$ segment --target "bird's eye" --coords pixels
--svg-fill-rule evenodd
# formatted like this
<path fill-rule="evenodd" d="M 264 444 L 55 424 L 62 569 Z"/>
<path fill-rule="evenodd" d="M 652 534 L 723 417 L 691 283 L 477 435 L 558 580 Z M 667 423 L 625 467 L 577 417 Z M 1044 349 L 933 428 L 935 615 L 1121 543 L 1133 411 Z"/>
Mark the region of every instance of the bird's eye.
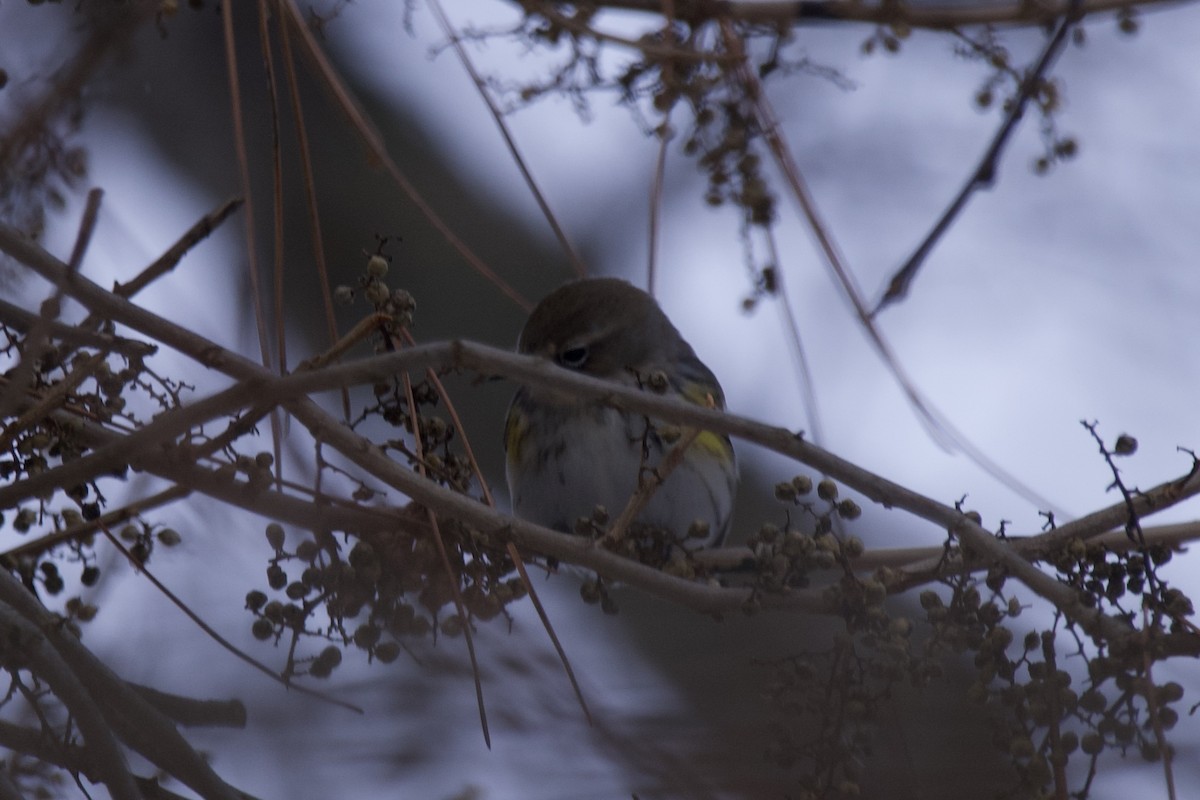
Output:
<path fill-rule="evenodd" d="M 587 346 L 580 346 L 567 349 L 559 353 L 557 360 L 559 364 L 565 367 L 573 369 L 579 369 L 585 364 L 588 358 L 589 352 Z"/>

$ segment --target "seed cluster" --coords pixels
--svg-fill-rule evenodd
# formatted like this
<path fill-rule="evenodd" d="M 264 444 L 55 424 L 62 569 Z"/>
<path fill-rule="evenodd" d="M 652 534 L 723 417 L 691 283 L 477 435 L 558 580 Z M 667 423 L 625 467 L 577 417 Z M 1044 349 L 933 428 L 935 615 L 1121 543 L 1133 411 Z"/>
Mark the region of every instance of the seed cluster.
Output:
<path fill-rule="evenodd" d="M 774 523 L 765 523 L 749 539 L 747 544 L 754 555 L 756 570 L 756 589 L 769 593 L 809 586 L 809 573 L 841 567 L 852 583 L 856 582 L 850 562 L 864 551 L 863 542 L 855 536 L 840 536 L 835 529 L 835 520 L 851 521 L 858 518 L 862 511 L 854 500 L 847 498 L 839 500 L 837 483 L 823 478 L 816 486 L 816 501 L 810 498 L 814 488 L 813 480 L 807 475 L 798 475 L 790 480 L 777 483 L 774 488 L 775 499 L 790 509 L 782 527 Z M 831 594 L 830 602 L 838 602 Z M 798 520 L 791 516 L 798 511 Z"/>
<path fill-rule="evenodd" d="M 975 106 L 982 111 L 998 105 L 1004 114 L 1011 114 L 1020 95 L 1030 77 L 1021 64 L 1014 64 L 1011 54 L 996 31 L 990 28 L 982 28 L 977 33 L 956 32 L 955 53 L 962 58 L 985 64 L 988 70 L 973 98 Z M 1045 75 L 1037 75 L 1029 88 L 1030 94 L 1029 106 L 1038 114 L 1043 153 L 1032 160 L 1032 170 L 1039 175 L 1047 174 L 1057 163 L 1070 161 L 1078 154 L 1079 144 L 1073 136 L 1061 134 L 1058 128 L 1058 119 L 1065 106 L 1063 84 L 1059 79 Z M 1074 41 L 1078 46 L 1083 44 L 1083 27 L 1076 27 Z"/>
<path fill-rule="evenodd" d="M 284 677 L 305 674 L 315 678 L 328 678 L 351 646 L 366 653 L 368 659 L 389 663 L 397 659 L 409 641 L 431 636 L 460 636 L 466 627 L 504 614 L 508 604 L 525 596 L 526 590 L 507 551 L 501 544 L 458 521 L 439 517 L 436 522 L 417 505 L 410 505 L 392 531 L 317 532 L 289 537 L 282 526 L 273 522 L 265 531 L 272 553 L 266 568 L 266 586 L 247 593 L 246 606 L 253 616 L 252 633 L 257 639 L 289 645 Z M 355 429 L 374 419 L 398 430 L 400 435 L 383 442 L 385 449 L 442 486 L 467 494 L 475 483 L 471 462 L 458 448 L 455 425 L 439 412 L 443 398 L 432 378 L 410 383 L 399 377 L 374 387 L 373 398 L 351 423 Z M 389 288 L 385 280 L 390 267 L 386 256 L 370 254 L 357 291 L 340 286 L 335 293 L 349 303 L 360 292 L 382 318 L 375 345 L 378 352 L 398 346 L 417 306 L 408 291 Z M 361 483 L 352 497 L 363 503 L 375 497 L 376 491 Z M 325 643 L 314 656 L 300 650 L 303 639 Z"/>
<path fill-rule="evenodd" d="M 1012 785 L 996 792 L 997 797 L 1053 797 L 1056 778 L 1079 750 L 1091 764 L 1080 796 L 1086 796 L 1100 755 L 1110 747 L 1124 753 L 1132 746 L 1147 760 L 1159 760 L 1163 743 L 1158 734 L 1172 729 L 1179 715 L 1170 705 L 1183 698 L 1182 686 L 1173 682 L 1156 687 L 1147 672 L 1147 653 L 1136 648 L 1117 654 L 1110 648 L 1094 648 L 1056 612 L 1052 626 L 1043 630 L 1030 630 L 1018 639 L 1011 626 L 1024 607 L 1014 597 L 1004 598 L 1005 573 L 993 568 L 985 581 L 990 597 L 984 597 L 977 582 L 966 580 L 948 582 L 952 590 L 948 601 L 932 589 L 922 593 L 920 599 L 933 629 L 930 652 L 973 653 L 977 676 L 968 689 L 968 698 L 987 710 L 996 749 L 1009 757 L 1015 775 Z M 1093 546 L 1086 555 L 1075 545 L 1064 549 L 1085 557 L 1074 564 L 1106 562 L 1118 554 L 1100 555 Z M 1063 648 L 1064 635 L 1070 646 Z"/>
<path fill-rule="evenodd" d="M 1133 625 L 1146 620 L 1148 635 L 1098 646 L 1072 626 L 1059 608 L 1048 627 L 1015 634 L 1016 621 L 1028 607 L 1006 591 L 1008 573 L 997 565 L 978 576 L 948 567 L 936 581 L 942 585 L 919 593 L 927 634 L 913 638 L 914 620 L 897 615 L 887 597 L 905 576 L 886 567 L 867 578 L 853 571 L 853 560 L 863 546 L 854 538 L 834 535 L 832 520 L 843 511 L 834 483 L 823 481 L 816 494 L 826 509 L 804 500 L 814 487 L 804 476 L 776 485 L 776 499 L 802 510 L 815 534 L 767 523 L 750 541 L 758 571 L 755 587 L 760 596 L 807 586 L 832 572 L 837 576 L 821 590 L 828 607 L 845 625 L 829 646 L 764 663 L 771 670 L 762 692 L 778 713 L 764 755 L 769 761 L 797 771 L 798 798 L 844 798 L 860 796 L 863 767 L 870 755 L 872 726 L 900 683 L 922 688 L 942 678 L 947 660 L 970 658 L 976 672 L 966 698 L 984 708 L 995 747 L 1012 768 L 1012 780 L 989 795 L 999 798 L 1053 797 L 1067 781 L 1065 771 L 1072 756 L 1080 753 L 1086 769 L 1076 765 L 1073 796 L 1087 797 L 1101 755 L 1107 750 L 1134 751 L 1152 762 L 1174 754 L 1164 736 L 1178 721 L 1183 687 L 1175 682 L 1157 683 L 1151 676 L 1152 664 L 1166 655 L 1154 637 L 1191 628 L 1192 602 L 1157 573 L 1172 557 L 1166 546 L 1113 549 L 1075 539 L 1047 558 L 1065 584 L 1076 587 L 1082 605 L 1126 618 Z M 958 551 L 953 539 L 947 543 L 946 565 L 954 564 Z"/>
<path fill-rule="evenodd" d="M 0 435 L 0 482 L 6 485 L 37 477 L 80 458 L 92 449 L 84 421 L 128 427 L 141 425 L 141 417 L 149 411 L 177 407 L 184 384 L 159 377 L 144 362 L 155 349 L 140 342 L 115 337 L 111 325 L 88 320 L 75 327 L 73 341 L 44 337 L 35 343 L 26 334 L 6 327 L 0 328 L 5 344 L 0 350 L 0 358 L 16 365 L 8 371 L 9 389 L 22 385 L 29 397 L 42 399 L 17 408 Z M 60 595 L 68 585 L 63 566 L 78 570 L 78 583 L 84 587 L 96 586 L 101 574 L 94 547 L 95 532 L 108 502 L 94 480 L 56 488 L 0 515 L 0 525 L 24 539 L 15 556 L 5 555 L 0 564 L 20 577 L 27 587 L 42 597 Z M 171 547 L 181 541 L 178 533 L 135 516 L 118 534 L 139 564 L 148 562 L 155 542 Z M 78 597 L 70 597 L 62 610 L 68 618 L 85 622 L 96 616 L 97 608 Z M 50 300 L 41 310 L 50 320 L 59 314 L 58 301 Z M 122 463 L 110 471 L 117 477 L 124 476 L 129 468 Z"/>
<path fill-rule="evenodd" d="M 272 522 L 266 529 L 267 540 L 274 553 L 266 569 L 267 590 L 251 590 L 246 596 L 246 607 L 255 617 L 251 630 L 258 640 L 289 641 L 289 657 L 284 676 L 303 674 L 324 679 L 341 663 L 342 649 L 351 645 L 386 664 L 398 658 L 407 641 L 440 634 L 453 637 L 461 634 L 465 624 L 492 619 L 503 613 L 506 605 L 525 596 L 525 587 L 519 579 L 508 577 L 514 568 L 509 558 L 475 531 L 452 521 L 443 522 L 438 529 L 454 573 L 447 575 L 433 530 L 416 515 L 392 533 L 345 536 L 343 541 L 330 534 L 301 537 L 290 547 L 284 527 Z M 329 642 L 316 656 L 297 655 L 297 644 L 307 637 Z M 456 581 L 469 619 L 465 620 L 454 610 L 452 580 Z"/>

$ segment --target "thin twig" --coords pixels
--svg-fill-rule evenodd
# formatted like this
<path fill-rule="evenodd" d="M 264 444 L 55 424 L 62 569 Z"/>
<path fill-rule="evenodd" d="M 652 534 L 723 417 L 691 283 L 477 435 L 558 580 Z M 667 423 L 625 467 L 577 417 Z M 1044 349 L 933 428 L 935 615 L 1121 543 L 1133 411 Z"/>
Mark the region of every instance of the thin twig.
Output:
<path fill-rule="evenodd" d="M 256 241 L 254 205 L 240 86 L 234 30 L 234 16 L 232 0 L 222 0 L 222 12 L 224 40 L 234 132 L 234 142 L 245 203 L 245 238 L 247 258 L 247 271 L 262 364 L 268 368 L 271 364 L 270 339 L 264 307 L 264 298 L 260 280 Z M 282 424 L 278 414 L 273 410 L 270 415 L 273 451 L 276 463 L 281 463 L 282 437 Z M 277 263 L 281 255 L 277 246 L 276 259 Z M 284 367 L 281 361 L 278 368 Z"/>
<path fill-rule="evenodd" d="M 649 471 L 649 476 L 639 482 L 637 488 L 615 521 L 599 542 L 605 546 L 619 544 L 624 538 L 630 526 L 671 474 L 682 462 L 688 450 L 702 431 L 696 428 L 691 428 L 684 431 L 679 440 L 666 455 L 659 464 Z"/>
<path fill-rule="evenodd" d="M 103 196 L 103 190 L 99 188 L 92 188 L 87 192 L 84 210 L 72 252 L 67 262 L 72 271 L 79 271 L 94 232 Z"/>
<path fill-rule="evenodd" d="M 1046 692 L 1047 700 L 1049 706 L 1047 738 L 1053 748 L 1060 748 L 1062 740 L 1060 722 L 1067 713 L 1061 706 L 1061 692 Z M 1067 763 L 1065 758 L 1050 757 L 1054 786 L 1054 800 L 1069 800 L 1069 785 L 1066 769 Z M 1055 647 L 1055 637 L 1053 629 L 1041 632 L 1042 653 L 1048 674 L 1055 675 L 1058 669 Z"/>
<path fill-rule="evenodd" d="M 543 605 L 535 584 L 530 579 L 522 556 L 514 543 L 508 540 L 506 550 L 513 562 L 538 616 L 556 652 L 589 725 L 593 723 L 593 719 L 569 659 Z M 481 470 L 468 436 L 451 397 L 434 369 L 426 368 L 426 377 L 431 382 L 449 414 L 452 424 L 461 434 L 460 440 L 473 473 L 479 483 L 486 506 L 495 508 L 495 501 L 486 478 Z M 400 331 L 406 346 L 415 346 L 416 342 L 406 327 Z"/>
<path fill-rule="evenodd" d="M 458 576 L 452 568 L 436 510 L 426 506 L 426 515 L 457 613 L 462 623 L 462 629 L 471 667 L 482 733 L 487 748 L 491 750 L 491 739 L 482 685 L 482 677 L 475 650 L 471 618 L 463 601 Z M 413 452 L 418 474 L 424 479 L 429 479 L 424 453 L 424 445 L 410 373 L 406 370 L 399 373 L 408 409 L 409 430 L 413 441 Z M 389 350 L 396 352 L 402 343 L 393 337 L 386 339 Z M 411 335 L 406 330 L 407 337 L 411 342 Z"/>
<path fill-rule="evenodd" d="M 286 334 L 284 304 L 284 283 L 285 275 L 284 262 L 285 238 L 283 166 L 281 140 L 280 107 L 273 52 L 270 45 L 268 0 L 258 0 L 258 33 L 265 76 L 271 125 L 272 207 L 273 255 L 272 264 L 273 284 L 272 289 L 278 369 L 281 373 L 289 369 L 286 354 Z M 274 455 L 276 464 L 281 466 L 280 453 L 280 440 L 276 438 Z M 256 295 L 256 301 L 260 306 L 263 300 Z M 245 190 L 249 196 L 250 187 L 247 182 Z"/>
<path fill-rule="evenodd" d="M 89 762 L 96 768 L 96 777 L 117 800 L 141 800 L 129 769 L 128 760 L 115 737 L 97 699 L 93 698 L 82 681 L 83 676 L 70 666 L 49 642 L 45 633 L 6 602 L 0 602 L 0 631 L 3 635 L 3 652 L 6 659 L 20 658 L 39 680 L 44 681 L 67 710 L 82 733 L 90 753 Z M 6 571 L 0 571 L 0 581 L 17 582 Z"/>
<path fill-rule="evenodd" d="M 723 19 L 762 24 L 807 24 L 829 22 L 863 22 L 884 25 L 904 24 L 908 27 L 938 30 L 987 25 L 1044 26 L 1069 13 L 1074 5 L 1072 0 L 1041 0 L 1037 2 L 935 3 L 865 3 L 860 0 L 689 0 L 679 17 L 693 24 Z M 1079 5 L 1080 14 L 1091 15 L 1139 6 L 1153 7 L 1175 5 L 1174 0 L 1086 0 Z M 632 10 L 662 15 L 661 0 L 601 0 L 594 5 L 604 8 Z"/>
<path fill-rule="evenodd" d="M 46 321 L 46 330 L 49 337 L 71 344 L 113 352 L 132 359 L 143 359 L 157 352 L 157 347 L 151 344 L 106 333 L 100 333 L 85 329 L 78 325 L 70 325 L 55 321 Z M 0 322 L 20 332 L 27 333 L 31 331 L 41 317 L 0 297 Z"/>
<path fill-rule="evenodd" d="M 279 31 L 289 94 L 295 120 L 295 133 L 302 171 L 306 208 L 308 212 L 311 247 L 319 285 L 327 332 L 331 344 L 338 341 L 337 325 L 324 246 L 320 214 L 318 208 L 315 175 L 306 123 L 304 115 L 295 60 L 291 45 L 290 27 L 281 15 L 279 21 Z M 342 391 L 343 418 L 350 419 L 350 400 L 348 391 Z"/>
<path fill-rule="evenodd" d="M 69 526 L 63 530 L 45 535 L 0 552 L 0 560 L 36 556 L 46 552 L 65 542 L 78 540 L 94 534 L 102 525 L 115 526 L 141 515 L 147 511 L 187 497 L 191 494 L 192 490 L 183 486 L 176 485 L 141 500 L 126 503 L 119 508 L 106 512 L 96 519 Z"/>
<path fill-rule="evenodd" d="M 1151 647 L 1147 646 L 1143 648 L 1143 667 L 1146 687 L 1144 693 L 1150 725 L 1155 737 L 1155 742 L 1162 762 L 1168 800 L 1177 800 L 1175 781 L 1172 765 L 1173 759 L 1173 749 L 1167 741 L 1161 715 L 1162 708 L 1159 702 L 1153 678 L 1153 668 L 1154 660 L 1151 654 Z M 1149 611 L 1144 605 L 1142 609 L 1143 623 L 1143 637 L 1148 640 L 1151 627 Z"/>
<path fill-rule="evenodd" d="M 649 204 L 647 274 L 647 292 L 654 296 L 656 288 L 658 244 L 660 235 L 665 168 L 668 145 L 671 138 L 668 117 L 661 125 L 657 134 L 658 142 L 656 161 L 650 192 Z"/>
<path fill-rule="evenodd" d="M 904 299 L 926 258 L 960 214 L 969 199 L 979 190 L 989 188 L 994 184 L 1003 151 L 1021 119 L 1030 100 L 1035 96 L 1042 79 L 1067 42 L 1067 34 L 1080 18 L 1081 0 L 1073 0 L 1068 11 L 1052 37 L 1048 40 L 1033 69 L 1024 76 L 1017 94 L 983 156 L 963 186 L 926 237 L 898 271 L 893 275 L 883 296 L 871 312 L 873 318 L 888 306 Z"/>
<path fill-rule="evenodd" d="M 577 277 L 585 277 L 588 273 L 587 267 L 570 241 L 534 178 L 485 82 L 479 74 L 464 47 L 457 31 L 447 16 L 439 0 L 429 0 L 428 4 L 444 34 L 447 38 L 494 120 L 507 147 L 526 184 L 568 259 Z"/>
<path fill-rule="evenodd" d="M 789 348 L 793 355 L 797 375 L 799 379 L 801 395 L 804 399 L 804 407 L 808 410 L 807 421 L 813 440 L 818 444 L 823 444 L 827 441 L 824 435 L 824 428 L 817 398 L 815 378 L 805 350 L 797 316 L 785 283 L 781 255 L 773 228 L 767 230 L 767 241 L 772 263 L 775 269 L 775 295 Z"/>
<path fill-rule="evenodd" d="M 100 364 L 105 362 L 109 354 L 100 350 L 77 363 L 73 363 L 69 373 L 38 398 L 37 402 L 24 410 L 0 431 L 0 451 L 6 451 L 21 433 L 29 430 L 54 410 L 64 405 L 74 390 L 85 380 L 94 375 Z"/>
<path fill-rule="evenodd" d="M 457 613 L 462 621 L 462 628 L 471 666 L 482 733 L 487 748 L 491 750 L 491 740 L 482 686 L 482 678 L 475 650 L 471 619 L 462 597 L 457 574 L 453 570 L 441 531 L 437 511 L 432 507 L 426 506 L 427 517 L 433 531 L 435 543 Z M 405 371 L 401 373 L 402 383 L 409 411 L 408 415 L 418 473 L 422 479 L 428 480 L 423 451 L 422 437 L 415 399 L 409 374 Z"/>
<path fill-rule="evenodd" d="M 212 233 L 230 216 L 242 206 L 243 202 L 242 198 L 234 197 L 227 200 L 196 222 L 173 244 L 158 258 L 128 282 L 115 284 L 113 290 L 116 295 L 125 298 L 131 298 L 151 283 L 174 269 L 188 252 Z"/>
<path fill-rule="evenodd" d="M 741 40 L 729 20 L 722 20 L 721 27 L 726 46 L 741 57 L 737 64 L 737 71 L 750 97 L 754 98 L 759 125 L 771 151 L 815 237 L 828 265 L 843 293 L 851 303 L 860 322 L 883 361 L 898 383 L 910 404 L 938 442 L 947 440 L 979 466 L 1003 484 L 1041 508 L 1057 510 L 1056 505 L 1022 482 L 989 457 L 947 419 L 920 391 L 904 370 L 898 358 L 870 315 L 863 294 L 838 247 L 831 231 L 822 219 L 809 189 L 786 142 L 779 133 L 780 126 L 773 108 L 757 77 L 747 64 Z"/>
<path fill-rule="evenodd" d="M 267 324 L 262 306 L 263 297 L 260 284 L 256 243 L 256 228 L 250 169 L 237 59 L 233 0 L 222 0 L 222 14 L 226 63 L 228 73 L 229 93 L 234 132 L 234 142 L 245 203 L 245 236 L 248 275 L 258 338 L 261 361 L 264 366 L 269 366 L 271 362 Z"/>
<path fill-rule="evenodd" d="M 769 148 L 818 244 L 826 263 L 844 294 L 851 303 L 861 323 L 889 369 L 897 379 L 913 407 L 934 431 L 941 429 L 938 421 L 901 367 L 898 360 L 881 333 L 871 320 L 860 288 L 830 230 L 819 213 L 814 199 L 787 144 L 779 134 L 780 125 L 758 78 L 749 66 L 741 38 L 728 20 L 722 20 L 721 27 L 725 47 L 737 57 L 735 72 L 747 95 L 754 99 L 758 123 Z M 777 262 L 774 267 L 782 273 L 782 264 Z"/>
<path fill-rule="evenodd" d="M 581 687 L 570 661 L 536 589 L 529 575 L 525 564 L 515 543 L 510 540 L 505 543 L 507 552 L 512 559 L 520 577 L 527 590 L 531 602 L 554 648 L 578 702 L 589 725 L 595 724 Z"/>
<path fill-rule="evenodd" d="M 166 598 L 213 641 L 240 660 L 289 689 L 360 714 L 365 713 L 363 709 L 351 703 L 338 699 L 327 693 L 285 680 L 275 671 L 235 646 L 208 624 L 164 584 L 140 561 L 124 546 L 106 524 L 100 524 L 99 527 L 111 544 L 124 556 L 134 569 L 142 575 Z"/>
<path fill-rule="evenodd" d="M 287 343 L 287 317 L 284 306 L 285 260 L 284 172 L 281 139 L 280 107 L 273 52 L 270 44 L 268 0 L 259 0 L 258 13 L 260 44 L 268 94 L 272 136 L 272 208 L 273 252 L 272 267 L 273 283 L 272 290 L 278 372 L 288 372 Z M 282 491 L 285 464 L 282 455 L 283 424 L 278 424 L 278 415 L 272 413 L 272 454 L 275 466 L 274 478 L 276 489 Z M 261 306 L 263 301 L 256 296 L 256 305 Z M 249 194 L 250 188 L 248 184 L 244 189 Z"/>
<path fill-rule="evenodd" d="M 646 289 L 649 294 L 655 295 L 657 272 L 658 244 L 660 233 L 666 161 L 668 146 L 673 137 L 670 121 L 673 105 L 662 113 L 662 120 L 655 130 L 658 145 L 654 172 L 651 185 L 649 202 L 647 280 Z M 668 46 L 674 49 L 677 44 L 675 30 L 675 0 L 663 0 L 661 8 L 665 23 L 663 29 Z M 675 59 L 664 59 L 661 67 L 663 84 L 670 87 L 675 83 Z"/>
<path fill-rule="evenodd" d="M 25 587 L 7 572 L 0 570 L 0 601 L 14 609 L 36 629 L 40 641 L 46 641 L 83 685 L 88 695 L 100 705 L 108 725 L 124 743 L 203 797 L 215 800 L 236 800 L 245 796 L 221 779 L 210 766 L 182 737 L 173 723 L 83 646 L 79 639 L 61 626 L 59 618 L 49 613 Z M 90 748 L 92 739 L 85 733 Z"/>
<path fill-rule="evenodd" d="M 281 11 L 290 21 L 322 78 L 334 95 L 337 103 L 369 150 L 372 157 L 383 166 L 394 182 L 442 236 L 474 270 L 497 287 L 520 308 L 528 312 L 533 308 L 531 303 L 472 251 L 420 194 L 388 153 L 381 137 L 350 93 L 338 72 L 329 61 L 307 25 L 294 0 L 278 0 Z"/>

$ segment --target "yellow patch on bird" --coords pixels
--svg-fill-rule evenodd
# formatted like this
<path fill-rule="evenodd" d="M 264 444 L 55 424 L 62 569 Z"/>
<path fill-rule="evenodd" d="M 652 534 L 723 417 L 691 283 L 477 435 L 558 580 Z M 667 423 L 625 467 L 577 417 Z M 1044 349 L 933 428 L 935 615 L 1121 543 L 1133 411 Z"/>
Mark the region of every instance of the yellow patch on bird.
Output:
<path fill-rule="evenodd" d="M 713 455 L 723 459 L 727 459 L 731 456 L 732 450 L 732 446 L 728 438 L 722 435 L 708 431 L 702 431 L 697 436 L 692 445 Z"/>
<path fill-rule="evenodd" d="M 722 459 L 728 459 L 732 457 L 732 444 L 727 436 L 707 431 L 701 431 L 696 437 L 691 446 L 698 448 Z M 700 384 L 692 382 L 688 382 L 683 385 L 680 393 L 683 398 L 692 403 L 710 409 L 722 409 L 710 389 Z"/>
<path fill-rule="evenodd" d="M 509 462 L 519 461 L 521 457 L 521 447 L 529 430 L 529 425 L 524 415 L 513 408 L 507 417 L 505 431 L 505 449 Z"/>
<path fill-rule="evenodd" d="M 720 408 L 709 389 L 700 384 L 688 382 L 684 384 L 680 393 L 685 399 L 694 404 L 711 409 Z"/>

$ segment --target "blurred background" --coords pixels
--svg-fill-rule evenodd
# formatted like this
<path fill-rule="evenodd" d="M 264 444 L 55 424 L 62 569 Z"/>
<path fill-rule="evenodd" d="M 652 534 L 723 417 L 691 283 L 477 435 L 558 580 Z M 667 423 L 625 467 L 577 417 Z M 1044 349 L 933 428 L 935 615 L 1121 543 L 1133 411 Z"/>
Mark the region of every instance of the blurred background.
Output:
<path fill-rule="evenodd" d="M 1061 128 L 1079 139 L 1079 156 L 1038 177 L 1031 166 L 1043 149 L 1034 117 L 1022 122 L 990 191 L 979 193 L 930 257 L 908 300 L 881 313 L 879 324 L 915 385 L 983 453 L 1051 503 L 1061 521 L 1115 502 L 1107 468 L 1079 420 L 1096 420 L 1110 443 L 1122 431 L 1139 438 L 1139 454 L 1121 463 L 1128 485 L 1147 487 L 1187 472 L 1191 460 L 1176 447 L 1199 447 L 1200 350 L 1197 346 L 1200 75 L 1193 67 L 1200 8 L 1186 4 L 1142 13 L 1137 35 L 1122 34 L 1112 16 L 1087 21 L 1085 46 L 1069 46 L 1053 72 L 1066 86 Z M 128 679 L 191 695 L 243 697 L 251 713 L 247 731 L 189 733 L 228 781 L 261 797 L 577 798 L 788 797 L 789 772 L 765 762 L 765 668 L 751 664 L 826 642 L 832 622 L 770 615 L 715 621 L 622 589 L 612 618 L 579 602 L 574 577 L 549 578 L 543 592 L 597 721 L 589 727 L 530 608 L 515 606 L 513 623 L 481 625 L 478 640 L 494 748 L 484 748 L 462 640 L 444 639 L 385 666 L 348 658 L 324 689 L 369 710 L 363 717 L 287 692 L 230 658 L 114 557 L 84 641 Z M 732 411 L 775 424 L 810 431 L 817 412 L 827 449 L 945 504 L 964 498 L 989 528 L 1034 534 L 1044 522 L 1039 506 L 940 444 L 909 405 L 832 281 L 794 204 L 781 192 L 778 229 L 783 285 L 797 317 L 819 408 L 806 408 L 779 301 L 742 308 L 753 289 L 735 212 L 704 203 L 705 178 L 675 143 L 667 154 L 656 296 L 724 385 Z M 972 104 L 986 68 L 956 56 L 950 35 L 915 32 L 896 55 L 862 54 L 871 26 L 815 23 L 797 28 L 797 47 L 842 80 L 799 74 L 767 84 L 786 139 L 860 285 L 875 298 L 970 174 L 1001 118 Z M 86 187 L 103 187 L 105 204 L 82 271 L 101 285 L 130 278 L 222 200 L 240 193 L 220 12 L 209 2 L 141 28 L 88 82 L 74 143 L 87 149 L 87 174 L 47 219 L 45 246 L 64 257 L 74 240 Z M 487 264 L 531 300 L 573 275 L 478 93 L 425 5 L 363 0 L 313 5 L 326 20 L 318 37 L 419 193 Z M 379 170 L 303 59 L 301 78 L 331 282 L 354 283 L 379 236 L 393 237 L 391 283 L 411 290 L 419 304 L 413 333 L 421 342 L 456 337 L 512 346 L 525 313 L 465 263 Z M 612 93 L 596 93 L 582 114 L 571 100 L 551 96 L 505 119 L 550 206 L 592 272 L 646 284 L 650 193 L 658 144 Z M 1004 780 L 984 723 L 955 689 L 906 696 L 882 723 L 864 794 L 892 798 L 967 797 Z M 264 584 L 266 522 L 192 500 L 155 516 L 185 534 L 182 547 L 156 556 L 155 571 L 215 628 L 260 659 L 281 665 L 284 655 L 252 639 L 243 594 Z M 231 349 L 257 358 L 241 213 L 137 300 Z M 10 126 L 89 30 L 72 5 L 0 4 L 1 121 Z M 327 346 L 294 138 L 284 124 L 288 349 L 294 363 Z M 260 263 L 271 264 L 271 122 L 254 4 L 237 4 L 235 24 Z M 503 487 L 500 429 L 511 385 L 454 383 L 465 425 L 494 487 Z M 742 445 L 743 480 L 734 542 L 778 515 L 770 486 L 799 470 L 781 458 Z M 467 46 L 480 71 L 510 86 L 544 75 L 561 52 L 539 52 L 502 36 Z M 866 514 L 851 527 L 870 547 L 940 545 L 944 532 L 864 503 Z M 1091 797 L 1165 796 L 1161 766 L 1108 755 Z M 1171 736 L 1182 797 L 1200 790 L 1200 727 L 1186 715 Z M 460 30 L 511 27 L 520 17 L 515 4 L 480 0 L 447 5 Z M 1045 40 L 1038 29 L 1003 31 L 1016 64 L 1029 64 Z M 649 15 L 602 13 L 601 27 L 635 36 L 658 23 Z M 1160 667 L 1155 678 L 1200 688 L 1191 662 Z M 1192 594 L 1198 587 L 1187 555 L 1174 561 L 1167 575 Z M 33 304 L 48 288 L 19 278 L 3 291 Z M 309 445 L 288 454 L 293 475 L 313 459 Z M 342 331 L 357 321 L 362 306 L 339 309 Z M 1154 521 L 1181 521 L 1196 515 L 1187 504 Z M 164 352 L 160 370 L 184 369 L 185 360 Z M 1031 612 L 1029 631 L 1050 618 Z M 614 47 L 609 64 L 632 58 Z"/>

